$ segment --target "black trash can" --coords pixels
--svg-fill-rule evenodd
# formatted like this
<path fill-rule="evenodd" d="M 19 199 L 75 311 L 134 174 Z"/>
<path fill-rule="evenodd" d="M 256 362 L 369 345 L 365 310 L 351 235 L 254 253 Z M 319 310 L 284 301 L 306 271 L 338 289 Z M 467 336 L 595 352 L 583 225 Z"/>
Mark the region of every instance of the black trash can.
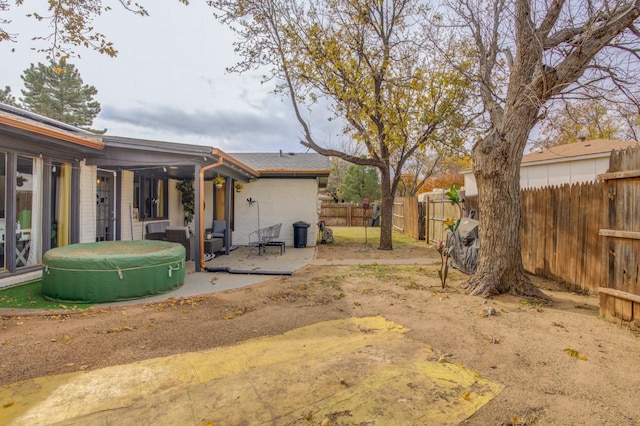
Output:
<path fill-rule="evenodd" d="M 300 221 L 293 224 L 294 232 L 294 248 L 302 248 L 306 247 L 307 243 L 307 230 L 310 226 L 310 224 L 302 221 Z"/>

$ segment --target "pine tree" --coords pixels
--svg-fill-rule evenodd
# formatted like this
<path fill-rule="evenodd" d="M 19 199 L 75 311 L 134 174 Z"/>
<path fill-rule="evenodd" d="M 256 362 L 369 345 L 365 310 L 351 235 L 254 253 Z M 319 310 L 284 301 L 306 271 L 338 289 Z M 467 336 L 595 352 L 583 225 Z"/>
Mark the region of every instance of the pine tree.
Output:
<path fill-rule="evenodd" d="M 25 108 L 38 114 L 73 125 L 88 128 L 101 110 L 100 103 L 92 99 L 97 93 L 97 89 L 93 86 L 84 84 L 79 72 L 74 65 L 66 63 L 65 59 L 60 59 L 57 63 L 53 62 L 48 65 L 40 63 L 35 67 L 32 63 L 30 68 L 24 71 L 21 77 L 26 88 L 21 92 L 24 96 L 21 100 Z"/>
<path fill-rule="evenodd" d="M 376 168 L 370 166 L 366 167 L 351 165 L 348 169 L 341 186 L 342 195 L 345 201 L 350 202 L 355 202 L 360 203 L 366 198 L 372 200 L 379 200 L 381 196 L 379 175 Z"/>
<path fill-rule="evenodd" d="M 19 106 L 17 102 L 15 97 L 11 94 L 11 90 L 10 86 L 5 86 L 5 88 L 4 89 L 0 89 L 0 102 L 10 105 L 15 106 Z"/>

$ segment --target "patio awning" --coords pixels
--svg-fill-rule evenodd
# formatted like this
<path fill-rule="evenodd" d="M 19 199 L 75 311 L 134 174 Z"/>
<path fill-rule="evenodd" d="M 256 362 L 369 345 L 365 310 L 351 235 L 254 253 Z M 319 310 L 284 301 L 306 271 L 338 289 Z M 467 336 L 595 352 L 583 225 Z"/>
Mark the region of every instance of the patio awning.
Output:
<path fill-rule="evenodd" d="M 87 164 L 95 165 L 102 169 L 113 170 L 129 170 L 156 177 L 168 177 L 174 179 L 185 179 L 194 178 L 195 166 L 205 167 L 222 159 L 218 166 L 205 172 L 205 180 L 210 180 L 217 175 L 221 175 L 245 182 L 259 177 L 260 173 L 249 166 L 237 160 L 220 150 L 205 146 L 146 140 L 109 136 L 104 136 L 102 140 L 106 146 L 100 154 L 87 159 Z"/>

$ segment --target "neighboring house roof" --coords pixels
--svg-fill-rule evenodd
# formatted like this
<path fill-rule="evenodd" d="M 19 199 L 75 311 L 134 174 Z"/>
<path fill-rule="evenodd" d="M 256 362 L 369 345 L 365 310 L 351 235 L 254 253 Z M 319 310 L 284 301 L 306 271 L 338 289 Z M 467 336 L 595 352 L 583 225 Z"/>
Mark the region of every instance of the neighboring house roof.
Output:
<path fill-rule="evenodd" d="M 280 153 L 236 153 L 228 154 L 253 168 L 259 171 L 262 177 L 291 176 L 328 176 L 330 172 L 330 158 L 316 153 Z"/>
<path fill-rule="evenodd" d="M 578 158 L 609 157 L 611 150 L 619 150 L 638 145 L 638 142 L 632 141 L 623 141 L 596 139 L 567 144 L 559 145 L 547 148 L 540 152 L 534 152 L 523 156 L 521 164 L 525 165 L 530 165 L 531 163 L 568 161 Z"/>

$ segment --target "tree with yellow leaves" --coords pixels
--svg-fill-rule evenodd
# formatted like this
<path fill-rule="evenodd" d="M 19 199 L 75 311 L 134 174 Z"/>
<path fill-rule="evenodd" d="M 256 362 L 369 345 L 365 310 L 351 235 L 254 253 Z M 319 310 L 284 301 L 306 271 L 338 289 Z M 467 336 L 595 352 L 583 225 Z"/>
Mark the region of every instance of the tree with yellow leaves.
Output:
<path fill-rule="evenodd" d="M 148 12 L 141 4 L 127 0 L 82 1 L 74 0 L 50 0 L 42 3 L 20 0 L 0 0 L 0 41 L 18 41 L 19 34 L 11 26 L 11 20 L 4 18 L 2 12 L 8 12 L 14 3 L 14 7 L 32 8 L 27 10 L 27 16 L 39 22 L 43 23 L 42 28 L 48 28 L 48 33 L 42 33 L 33 38 L 32 42 L 44 42 L 34 49 L 45 54 L 48 61 L 76 56 L 75 48 L 89 48 L 112 57 L 117 56 L 118 52 L 115 46 L 110 42 L 105 34 L 100 32 L 94 23 L 94 18 L 108 13 L 115 7 L 120 6 L 132 13 L 141 16 L 149 16 Z M 190 0 L 176 0 L 186 5 Z"/>
<path fill-rule="evenodd" d="M 279 90 L 288 95 L 303 132 L 301 144 L 323 155 L 337 157 L 360 166 L 375 167 L 379 172 L 381 184 L 381 228 L 380 249 L 392 249 L 392 213 L 393 199 L 401 179 L 406 162 L 417 153 L 435 145 L 442 154 L 462 144 L 461 129 L 465 127 L 464 110 L 469 97 L 469 86 L 464 80 L 461 73 L 437 60 L 428 46 L 423 24 L 427 22 L 429 11 L 423 3 L 416 0 L 383 0 L 374 2 L 363 0 L 327 0 L 310 2 L 291 0 L 211 0 L 210 4 L 217 8 L 219 18 L 237 32 L 239 39 L 235 49 L 243 59 L 232 69 L 239 72 L 263 65 L 271 67 L 271 74 L 265 78 L 277 80 Z M 321 99 L 328 104 L 333 117 L 343 124 L 343 136 L 358 143 L 358 150 L 355 154 L 332 147 L 317 139 L 310 124 L 303 115 L 304 106 L 311 108 Z"/>

